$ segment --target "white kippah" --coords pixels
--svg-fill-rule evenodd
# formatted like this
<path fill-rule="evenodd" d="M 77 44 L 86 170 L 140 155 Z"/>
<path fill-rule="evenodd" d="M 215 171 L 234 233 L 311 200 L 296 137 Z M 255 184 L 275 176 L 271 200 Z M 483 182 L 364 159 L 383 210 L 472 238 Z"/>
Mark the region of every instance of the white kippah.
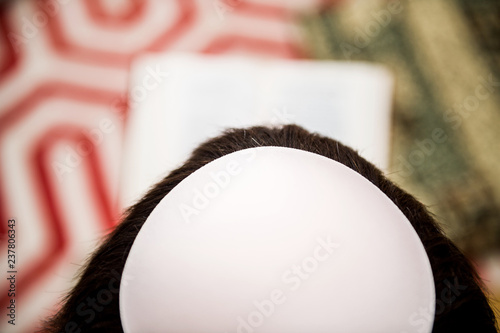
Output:
<path fill-rule="evenodd" d="M 431 332 L 434 318 L 435 294 L 433 277 L 428 257 L 416 232 L 408 220 L 388 197 L 364 177 L 340 163 L 314 153 L 282 147 L 260 147 L 239 151 L 222 157 L 204 166 L 186 178 L 163 198 L 147 219 L 134 241 L 125 265 L 120 288 L 120 314 L 125 333 L 161 332 L 166 333 L 304 333 Z"/>

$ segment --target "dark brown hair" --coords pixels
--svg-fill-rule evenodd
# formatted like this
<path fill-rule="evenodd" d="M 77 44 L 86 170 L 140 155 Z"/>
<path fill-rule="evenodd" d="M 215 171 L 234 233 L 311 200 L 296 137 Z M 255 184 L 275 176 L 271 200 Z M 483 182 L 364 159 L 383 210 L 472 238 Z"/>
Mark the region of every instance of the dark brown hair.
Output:
<path fill-rule="evenodd" d="M 128 209 L 123 220 L 91 257 L 81 274 L 78 283 L 65 298 L 58 313 L 46 322 L 42 332 L 123 332 L 119 312 L 118 289 L 123 268 L 132 244 L 142 225 L 160 200 L 185 178 L 204 165 L 220 157 L 239 150 L 260 146 L 279 146 L 299 149 L 319 154 L 342 163 L 360 174 L 378 187 L 394 202 L 410 221 L 423 243 L 429 258 L 434 276 L 436 295 L 436 310 L 433 332 L 496 332 L 496 324 L 494 314 L 481 287 L 476 273 L 472 265 L 454 244 L 444 235 L 435 221 L 421 203 L 391 182 L 373 165 L 361 157 L 353 150 L 332 139 L 311 133 L 296 125 L 289 125 L 275 128 L 255 127 L 244 129 L 233 129 L 216 138 L 210 140 L 198 147 L 186 162 L 153 187 L 138 203 Z"/>

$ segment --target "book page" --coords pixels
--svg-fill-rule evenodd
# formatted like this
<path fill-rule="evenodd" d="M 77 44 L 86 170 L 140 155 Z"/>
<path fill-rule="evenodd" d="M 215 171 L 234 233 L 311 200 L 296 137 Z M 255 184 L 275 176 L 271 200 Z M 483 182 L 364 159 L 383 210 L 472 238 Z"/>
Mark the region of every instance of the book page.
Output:
<path fill-rule="evenodd" d="M 392 93 L 392 77 L 384 68 L 363 63 L 345 63 L 326 61 L 264 60 L 222 56 L 208 56 L 188 54 L 152 55 L 141 58 L 134 64 L 130 86 L 131 112 L 125 146 L 125 160 L 122 177 L 122 203 L 126 206 L 140 198 L 147 189 L 177 167 L 181 166 L 195 148 L 208 139 L 219 135 L 226 129 L 262 125 L 298 124 L 310 131 L 331 137 L 356 149 L 363 156 L 383 169 L 387 167 L 388 161 L 390 116 Z M 165 77 L 154 85 L 151 72 L 162 72 Z M 145 83 L 153 88 L 141 89 Z"/>

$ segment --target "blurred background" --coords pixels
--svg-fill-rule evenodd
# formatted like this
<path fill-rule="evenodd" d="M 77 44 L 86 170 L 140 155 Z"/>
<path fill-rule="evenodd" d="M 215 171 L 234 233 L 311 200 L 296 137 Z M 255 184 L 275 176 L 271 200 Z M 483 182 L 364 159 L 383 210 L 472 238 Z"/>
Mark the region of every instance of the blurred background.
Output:
<path fill-rule="evenodd" d="M 117 224 L 124 207 L 120 200 L 125 157 L 132 149 L 126 139 L 128 131 L 136 120 L 130 86 L 134 61 L 145 54 L 183 52 L 215 55 L 239 54 L 254 59 L 311 59 L 350 62 L 362 61 L 386 66 L 394 77 L 389 150 L 387 173 L 390 178 L 427 205 L 447 234 L 474 262 L 491 295 L 492 304 L 499 304 L 500 292 L 500 64 L 500 2 L 493 0 L 336 1 L 302 0 L 12 0 L 1 2 L 0 21 L 0 244 L 1 273 L 7 275 L 7 220 L 16 218 L 16 285 L 17 319 L 15 327 L 8 325 L 3 309 L 0 332 L 33 332 L 42 318 L 54 312 L 60 297 L 73 285 L 73 277 L 102 236 Z M 2 276 L 0 283 L 0 307 L 5 310 L 9 301 L 7 280 Z"/>

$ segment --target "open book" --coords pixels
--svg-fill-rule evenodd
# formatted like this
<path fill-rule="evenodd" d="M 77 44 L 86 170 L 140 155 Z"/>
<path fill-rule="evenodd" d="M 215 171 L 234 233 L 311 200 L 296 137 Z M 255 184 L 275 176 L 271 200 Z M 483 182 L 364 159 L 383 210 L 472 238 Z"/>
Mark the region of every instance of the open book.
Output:
<path fill-rule="evenodd" d="M 264 60 L 230 56 L 209 56 L 190 54 L 163 55 L 146 55 L 134 63 L 129 91 L 130 95 L 131 111 L 125 146 L 125 160 L 122 178 L 122 204 L 126 206 L 140 198 L 148 188 L 186 160 L 194 148 L 207 139 L 218 135 L 227 128 L 260 125 L 298 124 L 310 131 L 326 135 L 354 148 L 364 157 L 384 170 L 388 164 L 392 92 L 393 78 L 387 70 L 379 66 L 363 63 L 322 61 Z"/>

